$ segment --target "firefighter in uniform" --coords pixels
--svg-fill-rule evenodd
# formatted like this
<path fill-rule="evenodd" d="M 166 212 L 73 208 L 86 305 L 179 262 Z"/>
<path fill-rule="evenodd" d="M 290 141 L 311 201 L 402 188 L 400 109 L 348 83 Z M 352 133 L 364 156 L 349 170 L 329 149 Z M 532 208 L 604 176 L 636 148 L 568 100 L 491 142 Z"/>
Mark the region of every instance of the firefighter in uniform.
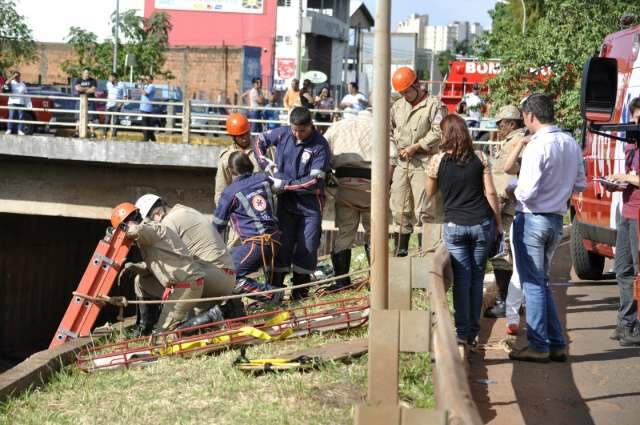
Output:
<path fill-rule="evenodd" d="M 236 282 L 235 293 L 248 293 L 272 289 L 269 283 L 261 284 L 248 275 L 264 268 L 266 276 L 270 279 L 274 268 L 273 263 L 279 243 L 279 234 L 270 179 L 263 173 L 253 173 L 253 165 L 248 156 L 241 152 L 234 152 L 230 158 L 231 169 L 234 180 L 232 184 L 225 189 L 213 217 L 213 223 L 218 229 L 222 229 L 231 221 L 235 231 L 241 239 L 241 245 L 234 247 L 231 252 L 236 272 Z M 275 297 L 269 294 L 256 297 L 259 301 L 268 302 L 278 302 L 282 293 L 278 293 Z"/>
<path fill-rule="evenodd" d="M 225 296 L 232 294 L 235 281 L 235 273 L 232 259 L 224 242 L 218 232 L 204 215 L 195 209 L 183 205 L 177 204 L 171 207 L 161 198 L 154 194 L 145 194 L 137 200 L 135 205 L 140 211 L 142 217 L 161 223 L 175 232 L 183 241 L 205 274 L 202 298 Z M 218 312 L 228 318 L 244 314 L 241 302 L 234 302 L 230 300 L 220 309 L 215 306 L 220 302 L 198 303 L 198 310 L 207 310 L 213 307 Z"/>
<path fill-rule="evenodd" d="M 513 258 L 510 247 L 510 230 L 515 214 L 515 199 L 509 195 L 508 190 L 519 170 L 519 163 L 515 163 L 511 169 L 505 170 L 506 162 L 514 148 L 525 136 L 525 132 L 522 117 L 518 107 L 508 104 L 500 109 L 496 117 L 498 128 L 498 139 L 504 142 L 499 152 L 495 155 L 492 166 L 495 186 L 500 200 L 502 220 L 504 231 L 504 252 L 490 260 L 493 266 L 496 284 L 498 290 L 495 305 L 488 307 L 484 314 L 489 318 L 505 317 L 505 306 L 509 285 L 513 272 Z"/>
<path fill-rule="evenodd" d="M 393 104 L 390 111 L 392 132 L 391 139 L 398 151 L 398 159 L 392 175 L 391 196 L 391 207 L 394 223 L 398 228 L 399 235 L 396 250 L 397 256 L 407 256 L 410 236 L 415 227 L 425 226 L 425 233 L 430 240 L 424 242 L 423 251 L 433 252 L 441 242 L 442 201 L 440 196 L 435 196 L 426 206 L 425 177 L 425 167 L 432 155 L 437 153 L 441 137 L 440 123 L 441 119 L 440 101 L 434 96 L 430 96 L 420 85 L 415 72 L 410 67 L 399 67 L 392 76 L 392 86 L 402 97 Z"/>
<path fill-rule="evenodd" d="M 122 203 L 115 207 L 111 216 L 111 223 L 115 227 L 125 224 L 127 236 L 135 241 L 141 252 L 144 263 L 126 263 L 122 273 L 136 272 L 135 291 L 138 298 L 145 300 L 165 300 L 196 299 L 201 298 L 204 285 L 204 272 L 189 251 L 182 239 L 172 230 L 161 223 L 148 220 L 143 221 L 138 209 L 132 203 Z M 159 330 L 170 330 L 186 319 L 195 304 L 186 302 L 166 303 L 160 310 L 157 304 L 140 304 L 140 317 L 136 332 L 140 335 L 149 335 L 155 326 Z"/>
<path fill-rule="evenodd" d="M 276 267 L 272 283 L 274 287 L 282 286 L 287 273 L 292 270 L 293 274 L 292 283 L 296 285 L 309 283 L 317 265 L 317 252 L 320 243 L 322 215 L 325 198 L 325 183 L 326 175 L 330 170 L 329 164 L 330 156 L 328 143 L 322 135 L 314 128 L 309 110 L 302 107 L 297 107 L 291 110 L 289 119 L 291 125 L 268 131 L 259 135 L 255 145 L 256 157 L 261 168 L 273 175 L 272 179 L 274 192 L 278 193 L 277 217 L 281 232 L 281 244 L 276 259 Z M 306 298 L 308 292 L 307 288 L 293 289 L 292 299 Z M 275 163 L 267 158 L 266 153 L 270 146 L 275 146 Z"/>
<path fill-rule="evenodd" d="M 227 134 L 232 137 L 233 143 L 223 150 L 220 154 L 218 160 L 215 182 L 214 205 L 214 209 L 217 206 L 223 191 L 227 187 L 232 183 L 233 177 L 230 170 L 229 159 L 232 153 L 240 151 L 248 154 L 254 166 L 254 172 L 259 170 L 256 159 L 251 147 L 251 129 L 250 124 L 246 116 L 240 113 L 231 113 L 226 121 L 226 126 Z M 227 244 L 230 248 L 237 245 L 240 241 L 236 233 L 230 228 L 228 233 Z"/>
<path fill-rule="evenodd" d="M 371 184 L 371 155 L 373 135 L 373 118 L 370 110 L 360 111 L 357 117 L 340 120 L 332 124 L 324 135 L 328 142 L 331 150 L 331 167 L 338 182 L 338 186 L 334 196 L 335 200 L 335 225 L 338 229 L 331 258 L 335 274 L 339 276 L 350 272 L 351 251 L 360 223 L 364 226 L 366 238 L 365 251 L 369 260 L 370 220 Z M 351 285 L 349 276 L 336 281 L 328 290 L 335 290 Z"/>

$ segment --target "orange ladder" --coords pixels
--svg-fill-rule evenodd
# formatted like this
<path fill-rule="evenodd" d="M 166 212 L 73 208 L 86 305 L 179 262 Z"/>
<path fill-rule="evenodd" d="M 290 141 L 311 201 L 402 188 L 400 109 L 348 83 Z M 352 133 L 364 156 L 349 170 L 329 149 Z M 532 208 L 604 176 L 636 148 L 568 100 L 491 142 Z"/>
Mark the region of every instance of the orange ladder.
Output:
<path fill-rule="evenodd" d="M 133 241 L 126 236 L 126 230 L 122 227 L 118 227 L 112 232 L 108 231 L 104 239 L 99 242 L 79 284 L 77 292 L 95 297 L 103 295 L 108 295 L 126 258 Z M 88 335 L 94 325 L 102 306 L 74 295 L 56 332 L 50 344 L 49 348 L 55 347 L 69 340 Z"/>

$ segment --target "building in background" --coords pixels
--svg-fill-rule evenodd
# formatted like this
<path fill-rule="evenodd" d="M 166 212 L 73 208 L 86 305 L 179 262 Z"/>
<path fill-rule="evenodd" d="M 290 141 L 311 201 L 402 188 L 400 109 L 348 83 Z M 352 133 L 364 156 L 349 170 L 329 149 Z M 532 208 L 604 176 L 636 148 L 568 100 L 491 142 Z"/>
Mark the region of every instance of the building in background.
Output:
<path fill-rule="evenodd" d="M 466 41 L 471 42 L 485 31 L 478 22 L 471 23 L 467 21 L 456 21 L 452 22 L 447 25 L 428 25 L 429 19 L 428 15 L 413 14 L 408 18 L 398 24 L 395 31 L 402 33 L 412 33 L 416 34 L 418 47 L 439 53 L 448 50 L 454 50 L 456 43 Z"/>
<path fill-rule="evenodd" d="M 349 0 L 277 0 L 277 20 L 275 40 L 274 89 L 285 90 L 293 78 L 300 77 L 304 78 L 304 74 L 308 71 L 319 71 L 327 76 L 327 81 L 322 83 L 328 85 L 334 93 L 342 85 L 345 60 L 348 56 L 349 22 Z"/>
<path fill-rule="evenodd" d="M 363 2 L 357 1 L 352 1 L 350 9 L 349 52 L 346 65 L 346 70 L 343 79 L 344 83 L 355 82 L 359 83 L 361 71 L 361 57 L 363 42 L 363 34 L 370 32 L 374 25 L 374 19 L 371 13 Z"/>
<path fill-rule="evenodd" d="M 425 43 L 426 29 L 428 26 L 429 19 L 429 15 L 425 14 L 421 15 L 417 14 L 413 14 L 408 18 L 398 24 L 396 28 L 396 32 L 403 33 L 413 33 L 417 34 L 417 44 L 419 48 L 425 48 Z"/>

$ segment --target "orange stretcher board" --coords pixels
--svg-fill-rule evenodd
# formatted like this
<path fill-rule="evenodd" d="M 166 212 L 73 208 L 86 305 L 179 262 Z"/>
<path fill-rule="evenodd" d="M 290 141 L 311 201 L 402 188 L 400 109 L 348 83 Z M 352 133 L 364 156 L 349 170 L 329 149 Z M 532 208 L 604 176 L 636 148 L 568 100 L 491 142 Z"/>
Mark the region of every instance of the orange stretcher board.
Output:
<path fill-rule="evenodd" d="M 107 233 L 104 239 L 99 242 L 79 284 L 77 292 L 95 297 L 103 295 L 108 295 L 114 283 L 125 260 L 133 241 L 126 237 L 125 229 L 118 227 L 111 234 Z M 50 344 L 49 348 L 53 348 L 71 339 L 86 336 L 90 333 L 100 311 L 101 306 L 74 295 Z"/>

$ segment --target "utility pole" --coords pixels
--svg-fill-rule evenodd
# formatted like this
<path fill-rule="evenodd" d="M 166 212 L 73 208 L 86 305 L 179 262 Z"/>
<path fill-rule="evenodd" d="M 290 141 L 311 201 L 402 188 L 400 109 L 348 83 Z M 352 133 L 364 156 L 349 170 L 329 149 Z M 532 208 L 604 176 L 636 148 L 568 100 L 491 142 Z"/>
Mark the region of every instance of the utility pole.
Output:
<path fill-rule="evenodd" d="M 303 34 L 302 30 L 303 16 L 303 0 L 299 0 L 298 21 L 297 44 L 297 58 L 296 73 L 296 77 L 299 81 L 301 79 L 302 57 L 302 38 Z"/>
<path fill-rule="evenodd" d="M 113 61 L 112 72 L 116 73 L 117 71 L 118 46 L 119 40 L 119 19 L 120 21 L 119 12 L 119 0 L 116 0 L 116 21 L 114 35 Z"/>

